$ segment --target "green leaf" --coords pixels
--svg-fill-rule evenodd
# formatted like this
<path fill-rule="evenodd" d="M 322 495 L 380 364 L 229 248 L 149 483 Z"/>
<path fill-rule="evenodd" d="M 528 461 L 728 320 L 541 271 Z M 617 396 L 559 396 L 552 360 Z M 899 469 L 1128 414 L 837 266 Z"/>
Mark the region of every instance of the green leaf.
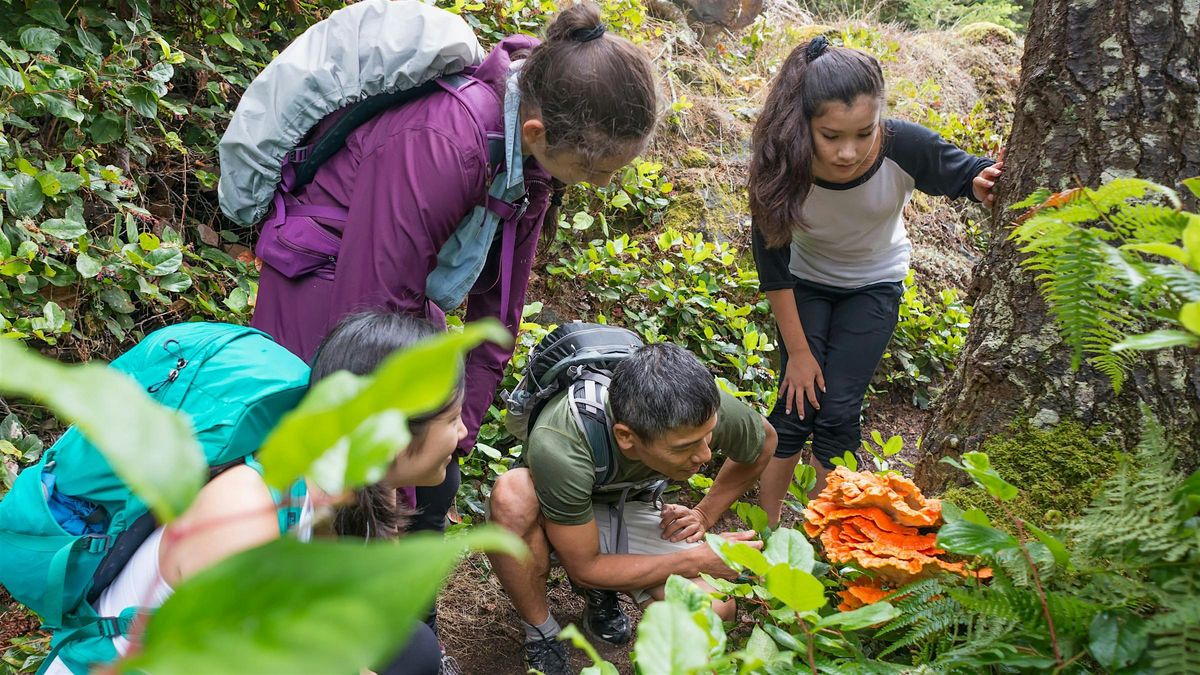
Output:
<path fill-rule="evenodd" d="M 708 662 L 709 639 L 705 630 L 699 626 L 687 608 L 668 602 L 659 602 L 649 605 L 637 627 L 637 640 L 634 657 L 639 675 L 686 675 L 704 668 Z"/>
<path fill-rule="evenodd" d="M 35 26 L 29 26 L 21 29 L 19 39 L 23 48 L 31 52 L 53 53 L 61 43 L 61 38 L 57 32 L 47 28 Z"/>
<path fill-rule="evenodd" d="M 742 542 L 732 542 L 712 534 L 712 538 L 706 537 L 711 545 L 715 542 L 726 559 L 743 567 L 758 575 L 764 575 L 771 566 L 760 551 Z"/>
<path fill-rule="evenodd" d="M 124 93 L 137 113 L 145 117 L 152 118 L 156 118 L 158 113 L 158 105 L 159 95 L 143 85 L 133 85 L 126 88 Z"/>
<path fill-rule="evenodd" d="M 135 309 L 128 292 L 121 288 L 117 287 L 111 287 L 105 289 L 100 292 L 99 296 L 101 300 L 116 312 L 122 314 L 131 314 Z"/>
<path fill-rule="evenodd" d="M 749 657 L 746 665 L 753 669 L 757 667 L 750 662 L 755 661 L 762 665 L 770 664 L 779 657 L 779 650 L 774 640 L 759 627 L 755 626 L 750 637 L 747 642 L 743 652 Z"/>
<path fill-rule="evenodd" d="M 821 618 L 816 624 L 816 628 L 827 628 L 837 626 L 845 630 L 858 630 L 894 619 L 900 615 L 900 611 L 888 602 L 879 601 L 851 611 L 842 612 Z"/>
<path fill-rule="evenodd" d="M 192 278 L 183 273 L 179 272 L 174 272 L 161 277 L 158 285 L 161 290 L 172 292 L 181 292 L 185 291 L 192 286 Z"/>
<path fill-rule="evenodd" d="M 145 272 L 151 276 L 164 276 L 178 270 L 183 262 L 183 255 L 181 249 L 170 247 L 161 247 L 150 251 L 143 259 L 150 268 Z"/>
<path fill-rule="evenodd" d="M 84 278 L 93 278 L 97 276 L 102 268 L 100 263 L 86 253 L 81 252 L 78 256 L 76 262 L 76 269 Z"/>
<path fill-rule="evenodd" d="M 619 675 L 619 672 L 613 664 L 602 659 L 595 648 L 577 628 L 573 623 L 561 630 L 558 636 L 558 640 L 570 640 L 575 647 L 583 652 L 591 661 L 593 665 L 580 671 L 580 675 Z"/>
<path fill-rule="evenodd" d="M 668 579 L 665 586 L 665 600 L 686 607 L 690 611 L 695 612 L 711 606 L 712 596 L 687 579 L 678 575 L 671 575 Z"/>
<path fill-rule="evenodd" d="M 1188 256 L 1184 249 L 1175 245 L 1159 242 L 1149 242 L 1151 243 L 1133 244 L 1127 244 L 1120 247 L 1124 250 L 1132 250 L 1172 259 L 1183 264 L 1187 264 L 1188 260 Z"/>
<path fill-rule="evenodd" d="M 1023 523 L 1024 527 L 1034 535 L 1052 554 L 1056 563 L 1065 569 L 1070 569 L 1070 556 L 1064 544 L 1056 538 L 1027 521 Z"/>
<path fill-rule="evenodd" d="M 1184 179 L 1181 183 L 1190 190 L 1195 197 L 1200 198 L 1200 176 Z"/>
<path fill-rule="evenodd" d="M 157 236 L 152 233 L 140 233 L 138 236 L 138 243 L 146 252 L 157 250 L 162 242 Z"/>
<path fill-rule="evenodd" d="M 610 205 L 618 209 L 623 209 L 629 206 L 632 202 L 628 194 L 623 189 L 618 191 L 610 200 Z"/>
<path fill-rule="evenodd" d="M 938 532 L 937 545 L 951 552 L 963 555 L 993 555 L 1001 550 L 1017 547 L 1019 542 L 1010 535 L 997 529 L 965 520 L 960 520 L 944 524 Z"/>
<path fill-rule="evenodd" d="M 142 652 L 119 665 L 123 672 L 151 672 L 163 675 L 199 673 L 356 673 L 365 668 L 377 667 L 401 649 L 415 623 L 422 620 L 443 582 L 464 549 L 468 547 L 522 556 L 525 550 L 519 539 L 500 528 L 484 527 L 447 540 L 438 535 L 414 534 L 392 541 L 364 545 L 361 541 L 313 541 L 305 544 L 286 537 L 234 556 L 184 582 L 152 616 L 147 626 Z"/>
<path fill-rule="evenodd" d="M 220 35 L 221 39 L 229 46 L 240 53 L 244 50 L 244 46 L 238 37 L 231 32 L 226 31 Z"/>
<path fill-rule="evenodd" d="M 55 196 L 61 192 L 62 186 L 54 172 L 47 171 L 43 171 L 38 173 L 35 177 L 41 188 L 42 193 L 47 196 Z"/>
<path fill-rule="evenodd" d="M 765 574 L 766 580 L 765 586 L 769 592 L 793 610 L 799 612 L 814 611 L 825 605 L 824 585 L 810 573 L 795 569 L 782 562 L 770 567 Z"/>
<path fill-rule="evenodd" d="M 61 332 L 66 322 L 66 314 L 57 303 L 51 301 L 46 303 L 43 308 L 43 317 L 46 322 L 48 330 L 55 333 Z"/>
<path fill-rule="evenodd" d="M 0 87 L 4 87 L 18 92 L 25 90 L 25 83 L 23 78 L 19 72 L 7 67 L 0 67 Z"/>
<path fill-rule="evenodd" d="M 462 355 L 485 339 L 502 344 L 511 343 L 511 335 L 496 321 L 482 321 L 467 325 L 461 333 L 452 333 L 425 340 L 388 358 L 371 376 L 359 377 L 346 373 L 326 378 L 316 384 L 297 408 L 279 423 L 264 443 L 259 458 L 265 469 L 264 477 L 270 485 L 282 489 L 306 473 L 319 458 L 356 430 L 364 421 L 380 412 L 397 411 L 409 416 L 424 414 L 437 409 L 453 391 L 460 377 Z M 392 453 L 401 447 L 392 443 Z"/>
<path fill-rule="evenodd" d="M 81 25 L 76 25 L 76 35 L 82 47 L 89 52 L 97 56 L 101 55 L 103 46 L 99 39 Z"/>
<path fill-rule="evenodd" d="M 11 340 L 0 339 L 0 392 L 31 399 L 52 409 L 57 417 L 73 425 L 100 450 L 119 478 L 150 506 L 161 524 L 172 520 L 187 508 L 207 478 L 207 463 L 194 437 L 190 422 L 186 417 L 161 406 L 149 398 L 141 386 L 126 375 L 100 364 L 62 365 L 43 357 Z"/>
<path fill-rule="evenodd" d="M 1089 640 L 1088 649 L 1097 662 L 1108 671 L 1113 672 L 1132 665 L 1138 661 L 1147 647 L 1148 639 L 1142 620 L 1136 616 L 1119 614 L 1117 612 L 1105 611 L 1096 614 L 1089 627 Z"/>
<path fill-rule="evenodd" d="M 249 299 L 249 293 L 244 289 L 239 287 L 233 289 L 223 301 L 226 306 L 235 312 L 241 312 L 247 310 Z"/>
<path fill-rule="evenodd" d="M 1196 335 L 1200 335 L 1200 302 L 1190 302 L 1181 307 L 1179 316 L 1179 320 L 1187 330 Z"/>
<path fill-rule="evenodd" d="M 963 454 L 961 464 L 950 457 L 945 457 L 941 461 L 961 469 L 968 473 L 976 483 L 988 491 L 992 496 L 1005 501 L 1014 499 L 1018 493 L 1018 488 L 1003 479 L 990 464 L 990 460 L 986 454 L 981 452 L 968 452 Z"/>
<path fill-rule="evenodd" d="M 97 144 L 108 144 L 120 138 L 124 131 L 124 121 L 111 111 L 106 111 L 94 118 L 88 129 L 88 133 Z"/>
<path fill-rule="evenodd" d="M 802 571 L 811 573 L 815 560 L 815 553 L 812 545 L 804 535 L 794 529 L 786 528 L 781 528 L 770 536 L 765 546 L 763 553 L 766 560 L 773 565 L 781 563 Z"/>
<path fill-rule="evenodd" d="M 1200 336 L 1185 331 L 1162 329 L 1139 335 L 1128 337 L 1112 346 L 1110 350 L 1117 352 L 1132 349 L 1142 351 L 1169 348 L 1179 346 L 1196 347 L 1200 346 Z"/>
<path fill-rule="evenodd" d="M 164 61 L 160 61 L 147 71 L 146 75 L 153 80 L 164 83 L 169 81 L 172 77 L 174 73 L 174 69 L 172 65 Z"/>
<path fill-rule="evenodd" d="M 42 232 L 57 238 L 67 240 L 74 239 L 87 233 L 87 229 L 84 223 L 72 220 L 58 218 L 50 219 L 41 224 L 39 228 Z"/>
<path fill-rule="evenodd" d="M 735 503 L 733 509 L 736 516 L 749 528 L 759 532 L 765 531 L 768 528 L 769 518 L 766 512 L 759 506 L 740 501 Z"/>
<path fill-rule="evenodd" d="M 65 31 L 69 27 L 62 13 L 57 0 L 38 0 L 27 12 L 28 15 L 37 20 L 60 31 Z"/>
<path fill-rule="evenodd" d="M 12 247 L 7 235 L 0 229 L 0 260 L 6 259 L 12 255 Z"/>
<path fill-rule="evenodd" d="M 12 178 L 12 187 L 5 191 L 6 199 L 9 211 L 18 218 L 35 216 L 41 211 L 44 205 L 44 197 L 41 188 L 36 179 L 24 173 L 19 173 Z"/>

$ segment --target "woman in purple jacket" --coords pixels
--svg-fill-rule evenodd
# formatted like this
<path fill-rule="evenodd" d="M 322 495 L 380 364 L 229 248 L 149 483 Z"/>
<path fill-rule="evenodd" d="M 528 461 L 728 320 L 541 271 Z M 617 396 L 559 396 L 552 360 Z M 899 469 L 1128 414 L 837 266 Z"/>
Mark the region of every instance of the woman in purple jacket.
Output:
<path fill-rule="evenodd" d="M 605 33 L 596 5 L 580 4 L 564 10 L 549 27 L 544 44 L 524 35 L 503 39 L 480 65 L 466 72 L 469 81 L 456 92 L 439 91 L 385 112 L 352 131 L 343 148 L 320 167 L 313 180 L 289 198 L 289 203 L 346 210 L 345 219 L 311 218 L 341 244 L 326 268 L 291 278 L 264 261 L 252 324 L 307 360 L 330 328 L 349 313 L 373 308 L 423 314 L 436 325 L 445 326 L 444 313 L 429 298 L 425 279 L 437 266 L 439 252 L 468 212 L 486 201 L 491 175 L 487 136 L 504 133 L 506 84 L 512 67 L 519 67 L 519 134 L 527 207 L 509 215 L 511 259 L 503 265 L 496 245 L 466 298 L 466 321 L 495 316 L 516 335 L 541 226 L 554 227 L 558 200 L 565 185 L 584 181 L 600 187 L 643 150 L 657 120 L 658 96 L 652 66 L 646 55 L 627 40 Z M 512 350 L 487 343 L 469 354 L 462 418 L 469 431 L 458 450 L 469 452 Z M 457 460 L 452 459 L 443 485 L 406 492 L 420 510 L 411 529 L 441 530 L 460 481 Z"/>

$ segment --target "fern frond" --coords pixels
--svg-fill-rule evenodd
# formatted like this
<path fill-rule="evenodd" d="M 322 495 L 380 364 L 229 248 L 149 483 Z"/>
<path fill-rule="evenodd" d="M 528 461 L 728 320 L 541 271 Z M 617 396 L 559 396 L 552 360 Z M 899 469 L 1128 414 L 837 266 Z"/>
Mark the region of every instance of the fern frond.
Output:
<path fill-rule="evenodd" d="M 1174 611 L 1157 615 L 1148 622 L 1148 630 L 1152 639 L 1151 650 L 1152 665 L 1157 673 L 1168 675 L 1182 675 L 1200 672 L 1200 604 L 1193 603 L 1189 606 L 1178 608 Z"/>

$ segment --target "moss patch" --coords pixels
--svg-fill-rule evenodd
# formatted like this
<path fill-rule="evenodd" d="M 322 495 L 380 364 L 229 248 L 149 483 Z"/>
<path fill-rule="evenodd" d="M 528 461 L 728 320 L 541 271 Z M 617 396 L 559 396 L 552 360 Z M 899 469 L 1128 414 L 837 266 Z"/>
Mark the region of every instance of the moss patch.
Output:
<path fill-rule="evenodd" d="M 975 22 L 962 27 L 958 32 L 968 41 L 975 44 L 995 44 L 1010 45 L 1017 41 L 1017 35 L 1010 29 L 991 22 Z"/>
<path fill-rule="evenodd" d="M 704 199 L 697 193 L 686 193 L 678 196 L 671 204 L 664 215 L 662 222 L 664 229 L 674 229 L 680 231 L 692 231 L 696 229 L 699 222 L 706 218 L 707 210 Z"/>
<path fill-rule="evenodd" d="M 712 161 L 708 154 L 699 148 L 690 146 L 680 158 L 680 162 L 684 167 L 693 168 L 702 168 L 710 166 Z"/>
<path fill-rule="evenodd" d="M 1002 477 L 1020 489 L 1019 497 L 1007 504 L 1012 512 L 1023 519 L 1038 525 L 1076 516 L 1091 500 L 1102 482 L 1113 474 L 1118 464 L 1118 448 L 1098 443 L 1099 431 L 1086 431 L 1077 424 L 1068 422 L 1042 430 L 1034 429 L 1028 423 L 1016 424 L 1006 433 L 992 437 L 984 443 L 983 451 L 987 453 L 993 465 Z M 964 509 L 978 507 L 988 514 L 996 526 L 1012 530 L 1008 520 L 994 500 L 979 487 L 955 487 L 944 492 L 940 497 Z"/>

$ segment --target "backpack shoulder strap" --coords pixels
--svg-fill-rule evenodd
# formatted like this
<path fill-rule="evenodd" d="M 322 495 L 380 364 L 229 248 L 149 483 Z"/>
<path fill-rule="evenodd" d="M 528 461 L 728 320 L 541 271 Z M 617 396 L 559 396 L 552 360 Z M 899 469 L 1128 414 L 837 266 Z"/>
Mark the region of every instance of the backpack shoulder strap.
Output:
<path fill-rule="evenodd" d="M 583 371 L 570 387 L 568 398 L 571 413 L 589 446 L 592 452 L 595 469 L 595 487 L 604 486 L 610 483 L 615 476 L 617 471 L 615 445 L 606 409 L 607 395 L 610 376 L 588 369 Z"/>

